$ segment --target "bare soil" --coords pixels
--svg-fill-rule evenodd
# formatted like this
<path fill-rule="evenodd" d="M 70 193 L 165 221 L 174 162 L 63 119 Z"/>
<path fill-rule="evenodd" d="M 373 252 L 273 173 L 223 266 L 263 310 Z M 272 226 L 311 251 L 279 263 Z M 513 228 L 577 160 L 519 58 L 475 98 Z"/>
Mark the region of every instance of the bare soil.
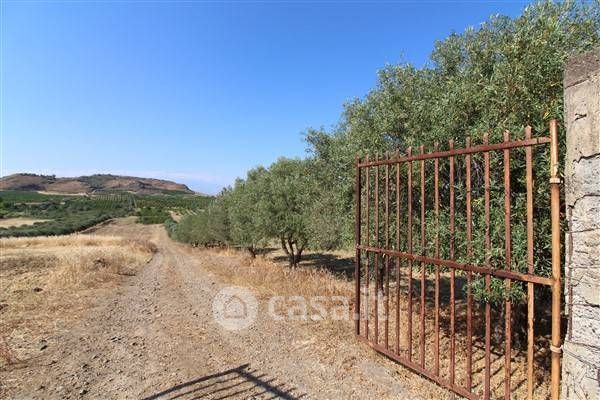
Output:
<path fill-rule="evenodd" d="M 451 395 L 430 382 L 377 354 L 355 339 L 351 321 L 273 320 L 266 311 L 269 298 L 276 294 L 289 295 L 303 272 L 290 271 L 277 264 L 258 266 L 240 253 L 199 250 L 170 241 L 161 225 L 137 225 L 129 218 L 99 227 L 92 235 L 122 236 L 131 239 L 152 241 L 157 250 L 150 262 L 135 275 L 118 275 L 113 282 L 82 289 L 57 291 L 44 287 L 44 266 L 22 265 L 16 269 L 12 264 L 1 267 L 0 314 L 3 328 L 0 332 L 0 398 L 31 399 L 95 398 L 110 399 L 190 399 L 307 398 L 330 399 L 451 399 Z M 248 328 L 238 331 L 227 331 L 213 319 L 212 300 L 222 287 L 244 283 L 258 298 L 259 310 L 256 322 Z M 351 281 L 335 281 L 323 274 L 309 272 L 310 282 L 304 289 L 308 293 L 319 285 L 328 285 L 322 289 L 334 293 L 352 290 Z M 10 300 L 17 280 L 29 298 L 37 298 L 38 308 L 21 307 Z M 285 288 L 277 287 L 287 281 Z"/>

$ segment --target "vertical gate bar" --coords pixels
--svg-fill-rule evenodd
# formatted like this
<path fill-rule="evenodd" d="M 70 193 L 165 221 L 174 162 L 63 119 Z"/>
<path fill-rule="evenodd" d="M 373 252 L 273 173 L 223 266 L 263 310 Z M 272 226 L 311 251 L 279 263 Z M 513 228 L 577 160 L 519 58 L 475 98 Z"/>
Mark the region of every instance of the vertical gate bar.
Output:
<path fill-rule="evenodd" d="M 379 273 L 379 253 L 374 253 L 375 261 L 374 265 L 375 271 L 375 284 L 374 303 L 375 301 L 374 310 L 375 314 L 374 319 L 374 343 L 377 344 L 379 340 L 379 320 L 378 316 L 379 312 L 378 308 L 379 296 L 379 284 L 380 280 Z M 379 248 L 379 168 L 378 164 L 375 168 L 375 238 L 375 246 Z M 379 153 L 376 156 L 376 161 L 379 161 Z"/>
<path fill-rule="evenodd" d="M 534 255 L 533 248 L 534 244 L 533 205 L 533 186 L 532 147 L 525 147 L 526 159 L 526 182 L 527 186 L 526 191 L 527 227 L 527 258 L 528 274 L 534 274 Z M 534 388 L 533 384 L 534 360 L 534 283 L 528 282 L 527 294 L 528 304 L 527 313 L 528 329 L 527 360 L 527 399 L 530 400 L 533 398 L 533 392 Z M 525 139 L 531 139 L 531 126 L 525 127 Z"/>
<path fill-rule="evenodd" d="M 365 222 L 366 227 L 365 232 L 366 240 L 366 246 L 369 246 L 370 242 L 370 212 L 369 208 L 370 200 L 370 167 L 366 166 L 365 168 L 366 180 L 365 184 L 366 200 L 365 211 L 366 215 Z M 365 324 L 365 339 L 369 339 L 369 320 L 370 316 L 369 305 L 369 286 L 370 276 L 369 267 L 370 257 L 369 252 L 366 252 L 366 256 L 365 271 L 366 269 L 365 278 L 366 289 L 365 298 L 365 311 L 366 315 Z M 364 158 L 367 163 L 369 162 L 369 157 L 368 155 Z"/>
<path fill-rule="evenodd" d="M 439 376 L 439 352 L 440 348 L 439 325 L 439 317 L 440 267 L 436 263 L 435 268 L 435 318 L 435 347 L 434 345 L 435 361 L 434 368 L 436 376 Z M 440 229 L 439 222 L 439 159 L 437 156 L 434 160 L 434 185 L 435 189 L 434 198 L 436 234 L 435 243 L 435 256 L 438 260 L 440 256 L 439 231 Z M 439 149 L 438 143 L 435 143 L 434 150 L 436 153 Z"/>
<path fill-rule="evenodd" d="M 361 296 L 360 261 L 361 253 L 359 247 L 358 247 L 361 243 L 361 182 L 360 157 L 356 156 L 356 160 L 355 205 L 355 242 L 356 246 L 355 273 L 355 334 L 360 336 L 360 301 Z"/>
<path fill-rule="evenodd" d="M 469 392 L 471 392 L 472 386 L 472 287 L 472 271 L 467 271 L 467 314 L 466 318 L 467 328 L 467 349 L 466 372 L 466 387 Z M 466 224 L 467 246 L 467 253 L 469 262 L 473 262 L 472 227 L 472 215 L 471 192 L 471 155 L 467 154 L 465 158 L 466 170 Z M 471 137 L 466 137 L 466 146 L 468 149 L 471 145 Z"/>
<path fill-rule="evenodd" d="M 387 254 L 385 257 L 385 285 L 386 285 L 384 294 L 385 296 L 385 348 L 389 350 L 389 279 L 389 257 Z M 386 163 L 385 168 L 385 245 L 386 249 L 389 249 L 389 163 Z M 386 159 L 389 160 L 389 154 L 390 153 L 386 152 Z"/>
<path fill-rule="evenodd" d="M 451 385 L 454 385 L 455 379 L 455 269 L 451 267 L 450 276 L 450 355 L 449 372 Z M 449 156 L 449 180 L 450 202 L 450 260 L 454 260 L 455 256 L 455 206 L 455 200 L 454 181 L 455 177 L 454 162 L 454 156 Z M 449 150 L 454 149 L 454 140 L 449 140 Z"/>
<path fill-rule="evenodd" d="M 484 199 L 485 237 L 485 264 L 488 269 L 491 265 L 491 247 L 490 224 L 490 155 L 488 150 L 484 154 Z M 485 308 L 485 337 L 484 368 L 485 372 L 484 377 L 484 400 L 490 400 L 491 361 L 490 359 L 491 335 L 491 307 L 489 301 L 486 301 Z M 486 293 L 489 293 L 491 281 L 490 275 L 486 273 L 485 280 L 485 287 Z M 489 137 L 488 133 L 484 133 L 483 138 L 483 144 L 487 145 L 489 141 Z"/>
<path fill-rule="evenodd" d="M 511 204 L 510 165 L 510 150 L 506 148 L 503 152 L 504 162 L 504 204 L 505 246 L 505 268 L 511 271 Z M 505 304 L 505 363 L 504 396 L 505 400 L 509 400 L 511 396 L 511 391 L 510 387 L 511 381 L 511 353 L 512 327 L 511 321 L 512 303 L 508 295 Z M 505 279 L 507 292 L 510 293 L 512 283 L 510 279 Z M 507 129 L 504 133 L 504 142 L 510 142 L 510 134 Z"/>
<path fill-rule="evenodd" d="M 425 367 L 425 297 L 426 293 L 425 286 L 426 282 L 425 263 L 421 261 L 421 280 L 420 325 L 420 363 L 421 367 Z M 421 255 L 425 256 L 425 179 L 425 160 L 421 160 L 420 170 L 421 176 L 420 204 L 421 234 L 420 242 L 421 250 Z M 425 150 L 424 146 L 420 145 L 420 153 L 424 154 Z"/>
<path fill-rule="evenodd" d="M 400 355 L 400 283 L 400 258 L 396 256 L 396 354 Z M 400 164 L 398 161 L 396 164 L 396 250 L 400 252 Z M 396 152 L 396 159 L 400 158 L 399 149 Z"/>
<path fill-rule="evenodd" d="M 412 261 L 408 260 L 409 269 L 408 284 L 407 282 L 408 298 L 407 310 L 408 316 L 407 327 L 408 333 L 407 337 L 408 353 L 408 360 L 412 361 Z M 412 253 L 413 249 L 412 236 L 412 178 L 413 170 L 412 161 L 408 161 L 408 181 L 407 185 L 408 191 L 407 208 L 408 219 L 407 239 L 408 253 Z M 407 150 L 407 154 L 410 158 L 412 154 L 412 149 L 410 146 Z"/>
<path fill-rule="evenodd" d="M 560 326 L 561 276 L 560 253 L 560 179 L 558 175 L 558 129 L 556 120 L 550 121 L 550 136 L 551 140 L 550 149 L 550 164 L 551 171 L 550 175 L 551 197 L 551 221 L 552 243 L 552 274 L 553 278 L 552 293 L 552 320 L 551 349 L 552 353 L 551 364 L 551 396 L 552 400 L 558 400 L 560 388 L 560 355 L 561 349 Z"/>

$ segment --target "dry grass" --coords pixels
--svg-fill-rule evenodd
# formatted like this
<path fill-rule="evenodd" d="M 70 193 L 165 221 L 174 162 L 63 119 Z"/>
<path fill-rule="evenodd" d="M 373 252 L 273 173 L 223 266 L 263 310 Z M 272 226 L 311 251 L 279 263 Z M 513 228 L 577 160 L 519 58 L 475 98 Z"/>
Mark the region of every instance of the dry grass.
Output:
<path fill-rule="evenodd" d="M 386 342 L 386 326 L 389 350 L 407 360 L 409 348 L 412 349 L 412 360 L 419 365 L 422 354 L 425 367 L 431 371 L 435 371 L 435 308 L 433 304 L 425 302 L 424 331 L 424 350 L 421 354 L 420 341 L 422 333 L 420 323 L 420 298 L 416 289 L 413 297 L 412 314 L 408 312 L 407 285 L 400 285 L 399 298 L 396 298 L 396 286 L 391 284 L 389 298 L 382 293 L 377 294 L 372 281 L 368 292 L 363 288 L 361 299 L 361 332 L 364 337 L 366 325 L 364 320 L 369 314 L 368 336 L 372 342 L 378 337 L 377 342 L 384 347 Z M 441 305 L 439 315 L 439 371 L 442 379 L 449 381 L 451 368 L 455 374 L 455 381 L 459 386 L 466 387 L 467 340 L 466 329 L 466 302 L 457 295 L 455 312 L 455 368 L 450 367 L 450 307 L 446 302 Z M 491 364 L 491 399 L 500 399 L 504 397 L 504 364 L 505 360 L 504 343 L 504 315 L 502 310 L 492 310 Z M 483 398 L 483 387 L 485 355 L 484 346 L 484 307 L 473 307 L 472 372 L 472 391 Z M 534 399 L 549 399 L 549 370 L 547 365 L 550 355 L 547 349 L 547 338 L 537 336 L 535 350 Z M 519 399 L 526 397 L 526 353 L 517 347 L 513 341 L 511 352 L 511 369 L 510 390 L 513 397 Z M 375 334 L 375 314 L 378 314 L 378 335 Z M 494 334 L 494 330 L 503 332 L 499 338 Z M 434 286 L 434 282 L 430 280 L 426 282 L 430 288 Z M 407 340 L 411 332 L 412 340 L 410 347 Z M 429 293 L 427 298 L 433 298 L 433 293 Z"/>
<path fill-rule="evenodd" d="M 43 219 L 37 219 L 21 217 L 14 218 L 0 219 L 0 228 L 6 228 L 23 226 L 28 225 L 32 225 L 39 222 L 43 222 L 48 221 Z"/>
<path fill-rule="evenodd" d="M 331 272 L 321 268 L 289 268 L 285 262 L 276 262 L 268 256 L 259 256 L 252 258 L 235 249 L 211 249 L 201 251 L 211 253 L 211 260 L 218 260 L 208 267 L 224 281 L 237 286 L 251 287 L 261 300 L 267 300 L 274 296 L 283 296 L 282 300 L 277 302 L 277 313 L 285 315 L 296 302 L 294 297 L 301 296 L 309 303 L 312 298 L 319 297 L 319 303 L 326 310 L 339 310 L 347 305 L 346 315 L 350 318 L 353 312 L 353 287 L 351 282 L 340 279 Z M 349 322 L 325 318 L 319 322 L 321 329 L 328 331 L 331 339 L 338 338 L 351 332 L 348 328 Z M 317 311 L 308 304 L 306 312 L 310 315 Z M 346 300 L 345 304 L 340 302 L 340 296 Z"/>
<path fill-rule="evenodd" d="M 37 193 L 49 195 L 71 196 L 76 196 L 80 197 L 85 196 L 88 194 L 84 191 L 77 193 L 68 193 L 56 191 L 45 191 L 41 190 L 43 191 L 37 191 Z"/>
<path fill-rule="evenodd" d="M 112 274 L 125 275 L 134 275 L 139 267 L 146 263 L 150 258 L 155 249 L 152 243 L 109 236 L 68 235 L 64 236 L 0 239 L 0 261 L 2 261 L 2 275 L 12 276 L 30 270 L 51 269 L 46 281 L 49 287 L 69 287 L 92 286 L 96 283 L 103 281 L 110 280 Z M 8 286 L 13 286 L 9 279 Z"/>
<path fill-rule="evenodd" d="M 236 263 L 229 268 L 222 268 L 222 264 L 211 270 L 229 282 L 258 289 L 265 295 L 296 296 L 303 296 L 307 297 L 316 296 L 343 296 L 353 298 L 353 288 L 351 283 L 338 278 L 332 273 L 325 269 L 288 268 L 281 263 L 273 261 L 269 256 L 258 256 L 253 259 L 249 257 L 240 257 L 240 251 L 231 249 L 215 249 L 211 250 L 203 250 L 222 257 L 229 258 L 235 257 L 242 265 Z"/>
<path fill-rule="evenodd" d="M 30 358 L 32 338 L 38 332 L 42 332 L 57 326 L 85 311 L 94 290 L 113 285 L 124 275 L 133 275 L 150 260 L 156 248 L 152 243 L 113 236 L 69 235 L 65 236 L 0 239 L 0 315 L 2 319 L 0 330 L 0 364 L 10 365 Z M 16 344 L 20 344 L 18 353 L 14 349 Z"/>
<path fill-rule="evenodd" d="M 354 296 L 353 282 L 342 278 L 322 268 L 303 268 L 291 269 L 286 266 L 284 261 L 276 262 L 269 256 L 259 256 L 254 260 L 237 250 L 227 249 L 202 250 L 209 253 L 216 262 L 208 267 L 223 280 L 237 285 L 251 287 L 267 298 L 274 295 L 285 296 L 326 296 L 343 296 L 349 299 L 349 313 L 352 312 Z M 403 284 L 400 291 L 400 321 L 395 319 L 397 305 L 394 295 L 389 298 L 389 347 L 395 352 L 397 323 L 401 332 L 399 340 L 400 355 L 407 356 L 407 286 Z M 459 385 L 465 385 L 466 351 L 465 319 L 466 305 L 457 296 L 456 347 L 456 380 Z M 473 368 L 473 392 L 482 395 L 484 353 L 481 334 L 483 317 L 478 308 L 474 311 Z M 542 337 L 536 337 L 535 398 L 548 399 L 548 369 L 545 365 L 549 356 L 545 348 L 546 340 Z M 312 333 L 321 335 L 321 340 L 328 343 L 343 340 L 353 341 L 351 322 L 324 320 L 313 326 Z M 503 398 L 504 369 L 503 340 L 493 338 L 492 371 L 492 398 Z M 525 354 L 513 345 L 511 372 L 511 390 L 516 398 L 525 397 Z M 448 354 L 449 344 L 449 312 L 447 306 L 440 311 L 440 375 L 448 380 L 449 364 Z M 425 322 L 426 338 L 425 361 L 427 368 L 433 370 L 434 316 L 433 304 L 427 301 Z M 427 398 L 446 398 L 447 392 L 423 384 L 423 380 L 413 373 L 398 366 L 397 371 L 400 376 L 406 376 L 410 387 L 422 393 L 427 393 Z M 420 335 L 419 292 L 416 287 L 413 300 L 412 335 L 413 360 L 420 360 L 419 344 Z M 380 314 L 386 306 L 386 298 L 376 296 L 372 281 L 369 299 L 370 326 L 369 337 L 374 338 L 374 298 L 379 297 Z M 379 343 L 385 343 L 385 321 L 382 317 L 379 322 Z M 429 280 L 427 297 L 433 299 L 433 282 Z M 363 292 L 361 308 L 364 317 L 366 300 Z M 504 317 L 495 313 L 494 321 L 503 321 Z M 395 287 L 392 283 L 390 293 L 395 293 Z M 360 324 L 364 334 L 364 321 Z"/>
<path fill-rule="evenodd" d="M 169 210 L 169 213 L 171 217 L 174 221 L 178 222 L 182 219 L 183 215 L 175 211 L 171 210 Z"/>
<path fill-rule="evenodd" d="M 208 254 L 207 261 L 202 264 L 225 282 L 246 287 L 251 287 L 261 300 L 266 301 L 273 295 L 284 296 L 288 299 L 292 296 L 302 296 L 308 298 L 315 296 L 323 296 L 327 300 L 320 302 L 328 310 L 340 306 L 339 302 L 330 298 L 336 296 L 342 296 L 348 299 L 348 316 L 352 316 L 354 304 L 354 283 L 324 268 L 327 261 L 319 262 L 311 262 L 310 265 L 323 265 L 324 267 L 301 266 L 295 269 L 289 268 L 286 261 L 278 258 L 279 254 L 275 252 L 265 256 L 257 256 L 254 260 L 241 251 L 233 249 L 188 249 L 188 251 Z M 354 324 L 352 320 L 335 320 L 328 318 L 316 321 L 309 318 L 308 320 L 286 321 L 297 325 L 296 329 L 302 327 L 307 330 L 307 337 L 314 338 L 317 347 L 324 351 L 319 355 L 328 354 L 329 360 L 321 359 L 322 362 L 335 364 L 341 358 L 352 360 L 346 368 L 358 368 L 359 360 L 369 359 L 382 364 L 395 373 L 398 378 L 408 389 L 421 394 L 423 398 L 442 399 L 451 399 L 448 392 L 398 364 L 378 355 L 366 346 L 358 345 L 353 330 Z M 279 315 L 285 315 L 285 310 L 276 310 Z M 348 254 L 343 253 L 342 258 Z"/>
<path fill-rule="evenodd" d="M 81 247 L 115 245 L 121 245 L 125 246 L 129 245 L 133 241 L 117 236 L 106 236 L 86 235 L 72 234 L 74 235 L 52 236 L 24 237 L 12 238 L 6 238 L 0 239 L 0 249 L 4 251 L 8 249 L 22 249 L 36 247 L 50 248 L 53 247 Z"/>

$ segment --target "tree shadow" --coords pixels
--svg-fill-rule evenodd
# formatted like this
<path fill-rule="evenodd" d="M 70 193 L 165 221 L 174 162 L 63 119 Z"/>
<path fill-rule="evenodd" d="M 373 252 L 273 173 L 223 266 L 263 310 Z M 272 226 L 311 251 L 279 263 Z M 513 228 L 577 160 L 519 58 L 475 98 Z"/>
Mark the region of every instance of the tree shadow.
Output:
<path fill-rule="evenodd" d="M 208 398 L 213 400 L 254 398 L 259 399 L 277 399 L 294 400 L 306 397 L 305 393 L 296 393 L 297 389 L 293 387 L 288 388 L 286 383 L 277 383 L 275 378 L 270 378 L 265 374 L 251 368 L 249 364 L 244 364 L 234 368 L 208 375 L 177 385 L 165 390 L 143 398 L 145 400 L 203 399 Z"/>
<path fill-rule="evenodd" d="M 349 280 L 354 278 L 354 259 L 351 257 L 340 257 L 332 254 L 317 252 L 315 253 L 309 253 L 303 254 L 299 267 L 302 268 L 320 268 L 331 272 L 338 276 L 342 277 Z M 287 256 L 276 256 L 272 259 L 276 262 L 287 262 L 288 260 Z"/>
<path fill-rule="evenodd" d="M 270 254 L 279 250 L 279 248 L 275 247 L 260 247 L 256 249 L 256 254 L 265 256 Z"/>

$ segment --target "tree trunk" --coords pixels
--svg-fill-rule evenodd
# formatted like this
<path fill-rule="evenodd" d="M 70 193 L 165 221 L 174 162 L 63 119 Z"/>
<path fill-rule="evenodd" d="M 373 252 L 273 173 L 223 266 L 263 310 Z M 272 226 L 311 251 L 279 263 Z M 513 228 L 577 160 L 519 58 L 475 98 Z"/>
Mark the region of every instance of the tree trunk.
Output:
<path fill-rule="evenodd" d="M 256 248 L 255 250 L 254 246 L 248 246 L 247 249 L 251 256 L 251 258 L 255 258 L 256 256 Z"/>
<path fill-rule="evenodd" d="M 290 268 L 295 267 L 295 262 L 296 256 L 294 250 L 293 241 L 289 239 L 288 238 L 288 242 L 289 250 L 287 254 L 288 254 L 289 266 Z"/>
<path fill-rule="evenodd" d="M 289 256 L 289 252 L 286 245 L 285 239 L 283 235 L 280 236 L 281 247 L 285 254 Z"/>
<path fill-rule="evenodd" d="M 299 246 L 297 242 L 293 240 L 288 238 L 286 242 L 285 236 L 280 236 L 280 240 L 282 249 L 288 258 L 288 264 L 291 269 L 297 267 L 301 260 L 302 254 L 305 245 Z"/>
<path fill-rule="evenodd" d="M 301 258 L 303 250 L 304 247 L 302 245 L 299 249 L 298 247 L 297 250 L 296 254 L 294 258 L 294 267 L 297 267 L 301 260 Z"/>

